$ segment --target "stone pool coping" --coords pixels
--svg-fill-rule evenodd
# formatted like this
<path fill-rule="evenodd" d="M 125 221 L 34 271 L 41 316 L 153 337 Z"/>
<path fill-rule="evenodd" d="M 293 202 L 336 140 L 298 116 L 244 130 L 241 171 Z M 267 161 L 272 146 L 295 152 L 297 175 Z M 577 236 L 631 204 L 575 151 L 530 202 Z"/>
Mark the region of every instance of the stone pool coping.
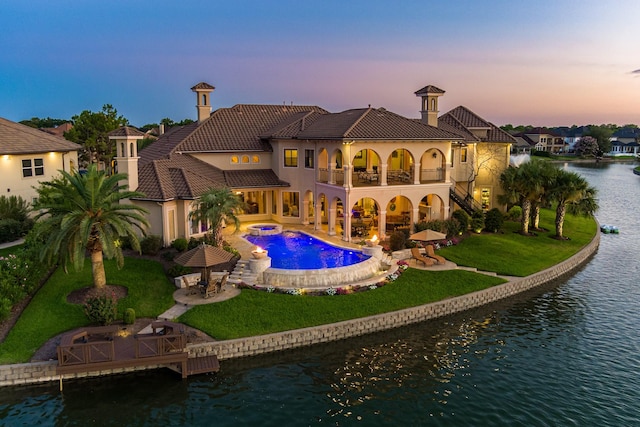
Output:
<path fill-rule="evenodd" d="M 597 250 L 600 242 L 600 233 L 597 232 L 591 242 L 572 257 L 550 268 L 522 278 L 512 278 L 509 282 L 483 290 L 433 303 L 382 314 L 325 325 L 245 338 L 189 345 L 187 348 L 191 357 L 214 354 L 221 360 L 252 356 L 351 338 L 404 326 L 458 313 L 502 300 L 530 290 L 572 273 L 588 261 Z M 0 386 L 6 386 L 41 383 L 53 381 L 61 381 L 61 376 L 55 373 L 57 360 L 52 361 L 7 365 L 0 365 Z M 150 366 L 144 367 L 106 370 L 80 374 L 64 375 L 64 379 L 91 377 L 159 368 L 164 366 Z"/>

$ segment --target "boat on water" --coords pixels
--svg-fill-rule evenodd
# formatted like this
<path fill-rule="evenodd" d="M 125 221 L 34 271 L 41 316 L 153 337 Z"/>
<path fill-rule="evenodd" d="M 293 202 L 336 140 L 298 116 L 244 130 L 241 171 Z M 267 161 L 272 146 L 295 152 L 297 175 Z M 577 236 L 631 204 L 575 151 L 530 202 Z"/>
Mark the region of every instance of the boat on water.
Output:
<path fill-rule="evenodd" d="M 604 224 L 600 226 L 600 228 L 601 232 L 607 234 L 619 234 L 619 230 L 617 226 L 609 225 L 604 225 Z"/>

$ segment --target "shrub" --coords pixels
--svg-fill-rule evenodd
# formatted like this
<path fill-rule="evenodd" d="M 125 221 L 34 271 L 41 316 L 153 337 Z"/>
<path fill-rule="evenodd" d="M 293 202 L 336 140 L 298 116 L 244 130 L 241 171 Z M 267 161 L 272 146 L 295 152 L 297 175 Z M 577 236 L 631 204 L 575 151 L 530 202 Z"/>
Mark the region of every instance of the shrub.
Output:
<path fill-rule="evenodd" d="M 160 236 L 156 235 L 149 235 L 142 240 L 140 244 L 141 250 L 143 254 L 148 255 L 157 255 L 162 247 L 162 241 Z"/>
<path fill-rule="evenodd" d="M 167 261 L 173 261 L 176 255 L 173 251 L 166 251 L 161 254 L 161 258 Z"/>
<path fill-rule="evenodd" d="M 103 292 L 93 297 L 89 297 L 86 302 L 84 308 L 85 313 L 90 322 L 102 325 L 110 325 L 117 318 L 117 303 L 115 295 Z"/>
<path fill-rule="evenodd" d="M 193 237 L 192 237 L 189 239 L 188 246 L 189 251 L 191 249 L 197 248 L 196 247 L 201 244 L 201 241 Z"/>
<path fill-rule="evenodd" d="M 471 220 L 471 217 L 464 210 L 458 209 L 452 213 L 451 217 L 459 222 L 459 225 L 462 232 L 464 232 L 468 231 Z"/>
<path fill-rule="evenodd" d="M 134 309 L 132 308 L 128 308 L 124 311 L 123 316 L 123 322 L 126 324 L 130 325 L 135 323 L 136 318 L 136 314 Z"/>
<path fill-rule="evenodd" d="M 176 264 L 174 265 L 168 269 L 167 274 L 171 277 L 173 278 L 191 273 L 191 268 L 184 266 Z"/>
<path fill-rule="evenodd" d="M 471 228 L 474 232 L 478 233 L 482 231 L 485 227 L 484 220 L 484 213 L 480 210 L 476 211 L 475 211 L 471 218 Z"/>
<path fill-rule="evenodd" d="M 177 238 L 179 239 L 175 239 L 172 243 L 171 246 L 179 252 L 183 252 L 188 248 L 189 242 L 184 238 Z"/>
<path fill-rule="evenodd" d="M 22 235 L 22 224 L 20 221 L 10 218 L 5 219 L 0 219 L 0 243 L 8 242 L 18 240 Z"/>
<path fill-rule="evenodd" d="M 495 233 L 501 230 L 504 220 L 502 212 L 498 208 L 494 208 L 485 213 L 485 230 Z"/>
<path fill-rule="evenodd" d="M 505 219 L 511 221 L 520 221 L 520 220 L 522 216 L 522 209 L 521 207 L 516 205 L 510 208 L 505 216 Z"/>
<path fill-rule="evenodd" d="M 400 231 L 395 231 L 390 235 L 389 239 L 390 243 L 390 250 L 393 251 L 404 249 L 406 240 L 406 236 L 404 232 Z"/>
<path fill-rule="evenodd" d="M 12 196 L 8 197 L 4 196 L 0 196 L 0 219 L 13 219 L 21 223 L 25 221 L 28 217 L 29 207 L 27 202 L 19 196 Z"/>
<path fill-rule="evenodd" d="M 446 235 L 449 237 L 456 236 L 461 234 L 467 229 L 463 230 L 462 228 L 459 221 L 455 218 L 451 218 L 451 219 L 444 221 L 444 227 L 446 231 Z"/>

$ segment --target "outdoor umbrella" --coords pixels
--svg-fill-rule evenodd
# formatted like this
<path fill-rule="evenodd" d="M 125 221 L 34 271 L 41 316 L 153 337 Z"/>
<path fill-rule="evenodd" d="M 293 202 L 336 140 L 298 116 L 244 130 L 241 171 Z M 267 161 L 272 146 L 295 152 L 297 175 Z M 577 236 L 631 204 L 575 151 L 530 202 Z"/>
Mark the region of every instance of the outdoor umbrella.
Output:
<path fill-rule="evenodd" d="M 446 234 L 435 231 L 430 229 L 426 229 L 419 232 L 413 234 L 408 238 L 411 240 L 422 241 L 426 242 L 436 240 L 442 240 L 446 238 Z"/>
<path fill-rule="evenodd" d="M 201 281 L 206 282 L 208 281 L 208 271 L 211 267 L 228 262 L 233 258 L 233 254 L 220 248 L 208 245 L 203 244 L 180 255 L 174 259 L 174 262 L 181 265 L 189 267 L 202 268 Z"/>

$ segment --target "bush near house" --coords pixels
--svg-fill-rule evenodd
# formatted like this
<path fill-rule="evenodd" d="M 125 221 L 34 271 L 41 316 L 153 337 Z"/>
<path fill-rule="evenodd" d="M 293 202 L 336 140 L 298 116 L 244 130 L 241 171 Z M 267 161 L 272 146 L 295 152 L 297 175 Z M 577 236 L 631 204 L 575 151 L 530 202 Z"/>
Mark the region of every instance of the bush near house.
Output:
<path fill-rule="evenodd" d="M 148 255 L 157 255 L 162 247 L 162 240 L 160 236 L 156 235 L 149 235 L 143 239 L 140 243 L 140 247 L 143 254 Z"/>
<path fill-rule="evenodd" d="M 504 217 L 501 211 L 497 208 L 493 208 L 485 213 L 485 230 L 491 232 L 495 233 L 501 230 L 504 222 Z"/>
<path fill-rule="evenodd" d="M 467 231 L 468 231 L 470 225 L 471 219 L 471 217 L 464 211 L 460 209 L 456 210 L 452 213 L 451 217 L 459 222 L 461 230 L 463 233 Z"/>
<path fill-rule="evenodd" d="M 33 220 L 28 216 L 29 212 L 29 208 L 28 203 L 18 196 L 0 196 L 0 243 L 15 241 L 24 236 L 33 226 Z"/>

